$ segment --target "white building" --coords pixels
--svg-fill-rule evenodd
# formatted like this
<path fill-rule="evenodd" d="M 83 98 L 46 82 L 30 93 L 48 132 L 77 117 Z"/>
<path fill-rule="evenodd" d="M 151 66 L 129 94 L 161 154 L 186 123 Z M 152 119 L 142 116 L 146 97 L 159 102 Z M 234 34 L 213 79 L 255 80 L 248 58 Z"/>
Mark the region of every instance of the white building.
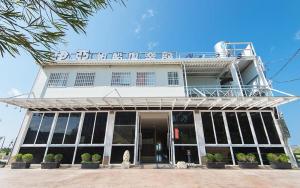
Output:
<path fill-rule="evenodd" d="M 252 43 L 234 43 L 220 42 L 215 45 L 215 53 L 192 53 L 180 54 L 173 52 L 154 53 L 150 52 L 144 53 L 93 53 L 86 51 L 79 51 L 73 54 L 66 52 L 60 52 L 56 55 L 57 61 L 52 63 L 44 63 L 41 67 L 28 98 L 12 98 L 0 99 L 1 102 L 28 109 L 23 122 L 13 150 L 13 155 L 19 153 L 32 153 L 34 157 L 34 163 L 40 163 L 47 153 L 62 153 L 64 157 L 63 164 L 78 164 L 82 153 L 98 153 L 102 155 L 104 165 L 121 163 L 123 152 L 129 149 L 131 156 L 131 163 L 135 165 L 147 163 L 162 163 L 174 165 L 178 160 L 202 165 L 205 154 L 218 152 L 224 154 L 228 164 L 237 165 L 235 154 L 239 152 L 255 153 L 261 165 L 268 164 L 266 160 L 266 153 L 288 153 L 291 157 L 291 161 L 295 164 L 288 145 L 287 140 L 282 130 L 283 126 L 277 111 L 277 106 L 298 99 L 298 97 L 273 89 L 265 78 L 263 64 L 253 47 Z"/>

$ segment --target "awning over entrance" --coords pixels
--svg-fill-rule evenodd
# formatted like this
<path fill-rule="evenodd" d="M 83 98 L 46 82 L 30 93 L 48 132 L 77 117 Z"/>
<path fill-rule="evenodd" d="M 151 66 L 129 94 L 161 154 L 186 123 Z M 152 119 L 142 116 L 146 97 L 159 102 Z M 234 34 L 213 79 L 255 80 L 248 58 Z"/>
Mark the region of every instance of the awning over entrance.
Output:
<path fill-rule="evenodd" d="M 7 104 L 16 106 L 27 109 L 53 109 L 51 108 L 62 109 L 69 108 L 71 109 L 82 108 L 86 109 L 91 108 L 95 108 L 99 109 L 104 108 L 123 108 L 121 109 L 133 108 L 137 109 L 138 108 L 169 108 L 173 109 L 178 107 L 183 109 L 192 108 L 198 108 L 202 107 L 210 109 L 214 108 L 227 109 L 225 108 L 241 109 L 239 108 L 248 109 L 252 109 L 254 108 L 263 109 L 280 105 L 300 99 L 300 97 L 294 96 L 285 96 L 277 97 L 272 97 L 116 97 L 76 98 L 4 98 L 0 99 L 0 101 Z"/>

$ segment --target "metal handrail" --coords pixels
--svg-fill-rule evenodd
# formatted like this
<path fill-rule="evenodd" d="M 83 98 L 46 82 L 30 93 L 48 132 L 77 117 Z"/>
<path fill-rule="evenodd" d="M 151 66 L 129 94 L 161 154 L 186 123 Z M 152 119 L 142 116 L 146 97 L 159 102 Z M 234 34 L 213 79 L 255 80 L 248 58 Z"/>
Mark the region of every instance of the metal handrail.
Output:
<path fill-rule="evenodd" d="M 247 85 L 239 87 L 237 86 L 226 85 L 214 86 L 210 86 L 206 85 L 208 86 L 187 86 L 186 89 L 188 97 L 224 97 L 245 96 L 250 97 L 265 96 L 272 96 L 272 92 L 270 87 L 264 86 L 251 86 Z"/>

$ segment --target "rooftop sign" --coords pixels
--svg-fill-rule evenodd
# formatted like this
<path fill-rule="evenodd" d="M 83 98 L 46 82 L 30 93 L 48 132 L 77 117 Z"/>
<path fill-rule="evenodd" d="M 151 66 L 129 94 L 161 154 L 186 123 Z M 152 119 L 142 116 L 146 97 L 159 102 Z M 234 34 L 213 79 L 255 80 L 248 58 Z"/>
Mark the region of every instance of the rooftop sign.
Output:
<path fill-rule="evenodd" d="M 129 60 L 148 59 L 172 59 L 176 57 L 176 52 L 162 52 L 158 53 L 154 52 L 131 52 L 127 53 L 121 52 L 114 52 L 110 53 L 98 52 L 94 53 L 86 50 L 79 50 L 75 53 L 70 53 L 66 51 L 60 51 L 56 53 L 55 54 L 55 60 L 61 61 L 64 60 L 90 60 L 88 59 L 97 60 L 104 60 L 108 59 L 119 60 L 125 59 Z"/>

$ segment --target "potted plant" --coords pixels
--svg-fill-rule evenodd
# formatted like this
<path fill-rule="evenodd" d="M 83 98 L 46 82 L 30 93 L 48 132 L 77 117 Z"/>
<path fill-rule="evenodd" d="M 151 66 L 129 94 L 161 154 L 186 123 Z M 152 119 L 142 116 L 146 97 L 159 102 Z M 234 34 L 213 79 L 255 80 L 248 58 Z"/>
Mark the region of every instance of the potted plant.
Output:
<path fill-rule="evenodd" d="M 289 163 L 289 157 L 287 155 L 283 154 L 277 155 L 273 153 L 268 153 L 267 155 L 267 159 L 270 163 L 271 168 L 276 169 L 289 169 L 293 168 L 291 167 L 291 163 Z"/>
<path fill-rule="evenodd" d="M 44 169 L 52 169 L 59 168 L 60 164 L 60 162 L 62 159 L 62 154 L 58 154 L 56 155 L 49 153 L 51 154 L 47 154 L 45 157 L 44 163 L 43 161 L 41 164 L 41 168 Z"/>
<path fill-rule="evenodd" d="M 60 166 L 60 164 L 63 158 L 63 154 L 57 154 L 54 156 L 54 160 L 57 164 L 57 168 L 61 167 Z"/>
<path fill-rule="evenodd" d="M 98 154 L 94 154 L 92 157 L 89 153 L 85 153 L 81 155 L 82 160 L 81 165 L 81 169 L 98 169 L 99 167 L 101 157 L 102 156 Z"/>
<path fill-rule="evenodd" d="M 206 156 L 207 164 L 207 168 L 212 168 L 221 169 L 225 168 L 225 164 L 223 155 L 221 153 L 217 153 L 213 154 L 208 153 Z"/>
<path fill-rule="evenodd" d="M 236 155 L 238 162 L 238 164 L 240 168 L 244 168 L 251 169 L 258 168 L 258 162 L 256 160 L 256 156 L 254 154 L 250 153 L 246 155 L 247 154 L 241 153 L 240 153 L 236 154 Z"/>
<path fill-rule="evenodd" d="M 25 169 L 30 168 L 30 165 L 33 159 L 33 155 L 31 154 L 27 154 L 21 155 L 23 154 L 17 154 L 14 158 L 15 162 L 11 163 L 11 169 Z"/>

